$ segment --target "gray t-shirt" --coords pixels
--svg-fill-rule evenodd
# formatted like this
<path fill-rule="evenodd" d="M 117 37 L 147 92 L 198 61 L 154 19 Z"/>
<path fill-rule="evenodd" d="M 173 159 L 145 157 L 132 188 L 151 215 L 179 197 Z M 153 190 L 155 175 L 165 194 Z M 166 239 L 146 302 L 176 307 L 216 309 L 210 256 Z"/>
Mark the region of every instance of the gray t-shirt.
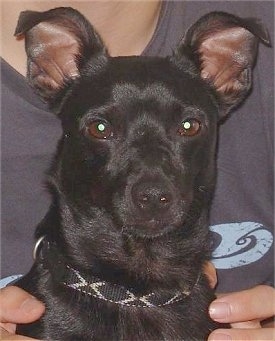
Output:
<path fill-rule="evenodd" d="M 273 82 L 274 64 L 273 49 L 260 45 L 258 62 L 255 68 L 253 92 L 243 105 L 220 127 L 218 158 L 218 176 L 217 187 L 211 211 L 211 229 L 215 236 L 215 249 L 213 260 L 217 268 L 219 277 L 218 292 L 239 290 L 259 284 L 273 284 L 274 275 L 273 240 L 273 115 L 274 105 L 273 101 L 274 87 Z M 32 263 L 31 255 L 34 242 L 33 235 L 35 227 L 47 211 L 51 199 L 44 185 L 44 172 L 48 167 L 58 139 L 61 134 L 60 123 L 33 92 L 23 77 L 2 60 L 1 62 L 2 76 L 1 140 L 2 144 L 2 183 L 1 277 L 27 272 Z M 163 3 L 160 18 L 154 34 L 143 54 L 164 56 L 170 54 L 188 27 L 204 14 L 214 10 L 222 10 L 245 17 L 257 17 L 261 19 L 273 38 L 274 8 L 273 1 L 169 1 Z"/>

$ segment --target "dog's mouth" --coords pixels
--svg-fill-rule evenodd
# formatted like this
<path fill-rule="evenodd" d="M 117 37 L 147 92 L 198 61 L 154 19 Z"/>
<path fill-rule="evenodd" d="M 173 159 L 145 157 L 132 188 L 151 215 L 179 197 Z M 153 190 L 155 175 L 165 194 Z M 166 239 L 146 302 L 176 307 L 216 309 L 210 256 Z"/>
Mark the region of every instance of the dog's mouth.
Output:
<path fill-rule="evenodd" d="M 163 236 L 173 231 L 177 230 L 183 225 L 181 221 L 167 222 L 153 218 L 152 219 L 143 221 L 138 221 L 134 223 L 128 224 L 127 225 L 122 227 L 122 232 L 124 235 L 128 235 L 133 237 L 142 238 L 158 238 Z"/>
<path fill-rule="evenodd" d="M 174 225 L 169 225 L 167 226 L 161 230 L 149 230 L 145 228 L 138 226 L 139 227 L 134 226 L 130 226 L 122 229 L 122 234 L 136 238 L 149 239 L 153 239 L 162 237 L 169 234 L 170 233 L 176 229 L 177 229 Z"/>

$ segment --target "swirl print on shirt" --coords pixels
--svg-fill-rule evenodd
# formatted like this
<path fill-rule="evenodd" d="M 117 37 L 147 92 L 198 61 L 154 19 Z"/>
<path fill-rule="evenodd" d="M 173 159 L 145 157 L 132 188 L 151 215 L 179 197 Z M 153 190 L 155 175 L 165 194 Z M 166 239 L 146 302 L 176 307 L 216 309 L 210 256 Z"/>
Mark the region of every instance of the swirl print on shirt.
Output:
<path fill-rule="evenodd" d="M 217 269 L 231 269 L 247 265 L 255 262 L 259 260 L 271 249 L 274 240 L 272 233 L 262 224 L 254 222 L 243 222 L 239 223 L 232 223 L 216 225 L 211 226 L 210 229 L 214 234 L 218 245 L 216 247 L 213 252 L 212 261 Z"/>

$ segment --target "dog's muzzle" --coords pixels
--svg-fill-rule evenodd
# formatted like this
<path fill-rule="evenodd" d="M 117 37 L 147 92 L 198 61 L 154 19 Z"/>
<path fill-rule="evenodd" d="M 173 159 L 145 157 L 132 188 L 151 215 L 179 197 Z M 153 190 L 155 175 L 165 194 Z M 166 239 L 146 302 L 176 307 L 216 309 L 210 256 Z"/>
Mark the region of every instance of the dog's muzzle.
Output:
<path fill-rule="evenodd" d="M 145 237 L 148 236 L 152 237 L 162 235 L 170 230 L 181 226 L 184 218 L 184 210 L 186 207 L 186 203 L 183 198 L 180 197 L 179 191 L 167 177 L 153 174 L 151 176 L 147 174 L 135 178 L 128 182 L 123 199 L 124 205 L 120 206 L 123 208 L 120 212 L 123 223 L 123 232 Z"/>

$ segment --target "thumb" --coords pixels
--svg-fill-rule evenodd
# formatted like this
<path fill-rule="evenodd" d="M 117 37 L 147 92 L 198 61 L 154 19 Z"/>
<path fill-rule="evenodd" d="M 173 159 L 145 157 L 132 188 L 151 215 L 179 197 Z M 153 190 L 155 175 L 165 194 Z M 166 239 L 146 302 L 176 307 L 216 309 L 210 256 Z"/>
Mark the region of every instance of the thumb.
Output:
<path fill-rule="evenodd" d="M 208 261 L 208 262 L 205 263 L 204 268 L 203 270 L 205 274 L 206 274 L 211 288 L 215 288 L 215 287 L 217 283 L 217 275 L 216 270 L 214 264 Z"/>
<path fill-rule="evenodd" d="M 14 286 L 10 286 L 0 290 L 0 322 L 5 323 L 29 323 L 34 321 L 38 319 L 43 313 L 45 309 L 44 305 L 34 297 L 25 291 L 19 288 Z"/>

